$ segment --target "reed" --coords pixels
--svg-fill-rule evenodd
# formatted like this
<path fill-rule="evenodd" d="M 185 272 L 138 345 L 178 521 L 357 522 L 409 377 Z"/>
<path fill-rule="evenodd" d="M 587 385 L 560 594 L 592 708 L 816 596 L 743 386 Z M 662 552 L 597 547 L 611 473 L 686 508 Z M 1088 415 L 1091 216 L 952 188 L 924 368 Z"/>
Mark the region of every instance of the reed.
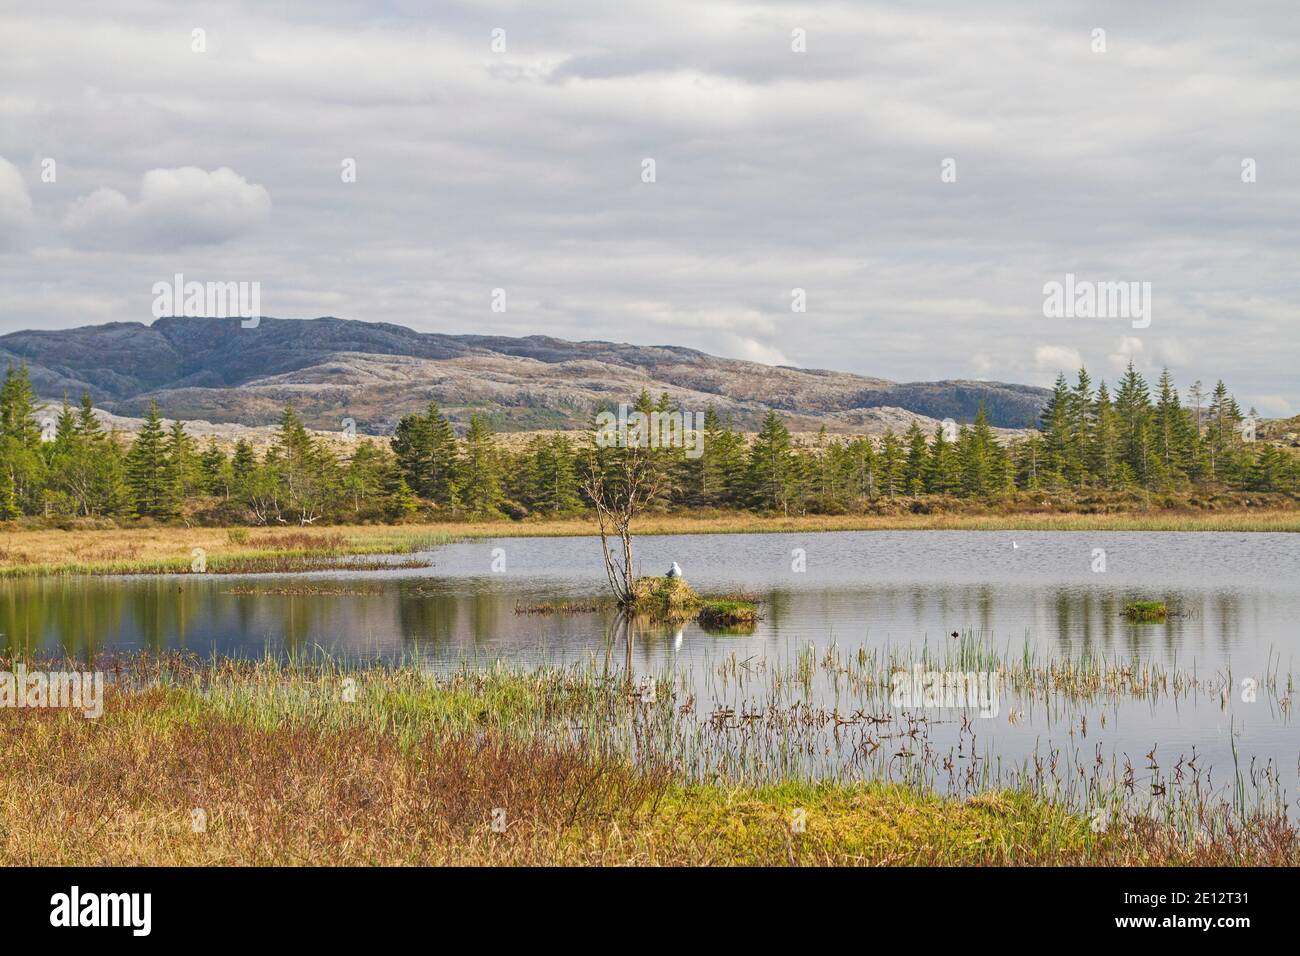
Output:
<path fill-rule="evenodd" d="M 656 694 L 631 692 L 632 676 L 596 660 L 530 670 L 477 661 L 440 674 L 410 663 L 344 662 L 318 655 L 294 661 L 209 662 L 175 654 L 101 659 L 111 685 L 98 722 L 60 711 L 0 709 L 0 761 L 11 770 L 0 779 L 0 862 L 7 864 L 636 864 L 817 865 L 1297 864 L 1300 860 L 1296 831 L 1265 775 L 1242 766 L 1230 801 L 1208 784 L 1206 769 L 1147 755 L 1155 769 L 1107 765 L 1090 754 L 1042 754 L 1013 769 L 968 759 L 978 752 L 973 734 L 949 749 L 936 745 L 928 719 L 872 705 L 887 682 L 880 669 L 925 661 L 994 663 L 1030 695 L 1209 694 L 1193 676 L 1147 664 L 1085 658 L 1041 661 L 991 650 L 970 638 L 964 647 L 843 655 L 835 648 L 804 648 L 789 662 L 729 658 L 716 664 L 709 699 L 694 699 L 667 670 L 656 675 Z M 813 679 L 854 685 L 853 710 L 805 705 L 799 684 Z M 1270 693 L 1291 694 L 1290 679 L 1274 673 Z M 206 813 L 206 833 L 192 830 L 193 809 Z M 1092 826 L 1099 806 L 1109 814 L 1106 828 Z"/>

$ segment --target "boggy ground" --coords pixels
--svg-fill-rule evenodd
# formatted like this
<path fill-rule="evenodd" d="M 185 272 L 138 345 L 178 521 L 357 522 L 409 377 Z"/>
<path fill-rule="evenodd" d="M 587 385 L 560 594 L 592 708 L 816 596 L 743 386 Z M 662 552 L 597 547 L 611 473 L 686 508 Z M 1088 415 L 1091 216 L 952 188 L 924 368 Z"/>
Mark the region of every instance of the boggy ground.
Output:
<path fill-rule="evenodd" d="M 101 662 L 113 682 L 98 721 L 65 711 L 0 708 L 0 863 L 7 865 L 375 865 L 423 864 L 820 865 L 1296 864 L 1300 856 L 1295 829 L 1276 817 L 1260 817 L 1189 843 L 1147 818 L 1119 821 L 1098 833 L 1085 817 L 1028 794 L 997 790 L 952 800 L 884 783 L 818 784 L 794 780 L 753 788 L 733 782 L 690 783 L 679 758 L 651 744 L 631 759 L 612 746 L 615 724 L 636 723 L 644 703 L 620 676 L 562 671 L 508 672 L 497 668 L 436 678 L 411 667 L 342 671 L 331 666 L 290 668 L 271 663 L 202 665 L 176 658 Z"/>

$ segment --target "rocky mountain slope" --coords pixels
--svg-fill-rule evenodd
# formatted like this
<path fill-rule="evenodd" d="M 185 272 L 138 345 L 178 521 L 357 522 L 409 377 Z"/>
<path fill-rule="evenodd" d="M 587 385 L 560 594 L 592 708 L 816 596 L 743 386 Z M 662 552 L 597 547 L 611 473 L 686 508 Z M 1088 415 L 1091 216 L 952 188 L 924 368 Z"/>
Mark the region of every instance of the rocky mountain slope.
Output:
<path fill-rule="evenodd" d="M 89 389 L 97 406 L 124 417 L 139 417 L 154 399 L 168 417 L 257 425 L 273 423 L 290 400 L 313 428 L 338 429 L 343 418 L 352 418 L 362 433 L 388 434 L 400 417 L 434 400 L 461 425 L 475 409 L 491 411 L 500 430 L 583 428 L 595 409 L 632 398 L 644 388 L 657 397 L 662 391 L 690 410 L 713 405 L 743 428 L 752 428 L 769 407 L 782 411 L 794 429 L 877 434 L 889 427 L 902 431 L 913 418 L 971 420 L 980 401 L 985 401 L 994 425 L 1021 429 L 1035 418 L 1048 393 L 1037 387 L 977 381 L 899 383 L 840 372 L 768 366 L 671 346 L 639 346 L 598 341 L 572 342 L 544 336 L 511 337 L 422 333 L 401 326 L 328 317 L 308 320 L 262 319 L 255 329 L 242 328 L 238 319 L 172 318 L 145 323 L 117 323 L 54 331 L 23 331 L 0 336 L 0 366 L 26 360 L 39 395 L 53 400 Z"/>

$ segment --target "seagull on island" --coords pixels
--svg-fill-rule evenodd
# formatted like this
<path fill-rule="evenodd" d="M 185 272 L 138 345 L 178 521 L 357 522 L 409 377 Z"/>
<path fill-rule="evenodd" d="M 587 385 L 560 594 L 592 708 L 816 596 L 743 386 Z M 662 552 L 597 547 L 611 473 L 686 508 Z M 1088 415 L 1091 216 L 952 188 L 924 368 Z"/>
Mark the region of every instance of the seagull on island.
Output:
<path fill-rule="evenodd" d="M 666 577 L 671 578 L 681 578 L 683 573 L 679 565 L 674 561 L 666 574 Z"/>

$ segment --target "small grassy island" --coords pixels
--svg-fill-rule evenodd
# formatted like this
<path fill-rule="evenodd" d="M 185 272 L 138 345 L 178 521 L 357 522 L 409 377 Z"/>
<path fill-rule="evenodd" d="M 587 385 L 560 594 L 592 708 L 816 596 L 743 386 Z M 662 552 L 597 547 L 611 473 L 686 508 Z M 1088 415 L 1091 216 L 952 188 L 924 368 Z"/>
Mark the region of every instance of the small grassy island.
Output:
<path fill-rule="evenodd" d="M 1165 602 L 1150 600 L 1143 600 L 1126 603 L 1124 610 L 1125 617 L 1131 622 L 1163 622 L 1167 620 L 1168 614 L 1168 609 Z"/>
<path fill-rule="evenodd" d="M 631 608 L 634 613 L 644 615 L 657 622 L 680 623 L 695 620 L 708 630 L 751 630 L 758 618 L 756 601 L 740 597 L 702 598 L 680 577 L 642 576 L 635 581 L 635 601 Z"/>

